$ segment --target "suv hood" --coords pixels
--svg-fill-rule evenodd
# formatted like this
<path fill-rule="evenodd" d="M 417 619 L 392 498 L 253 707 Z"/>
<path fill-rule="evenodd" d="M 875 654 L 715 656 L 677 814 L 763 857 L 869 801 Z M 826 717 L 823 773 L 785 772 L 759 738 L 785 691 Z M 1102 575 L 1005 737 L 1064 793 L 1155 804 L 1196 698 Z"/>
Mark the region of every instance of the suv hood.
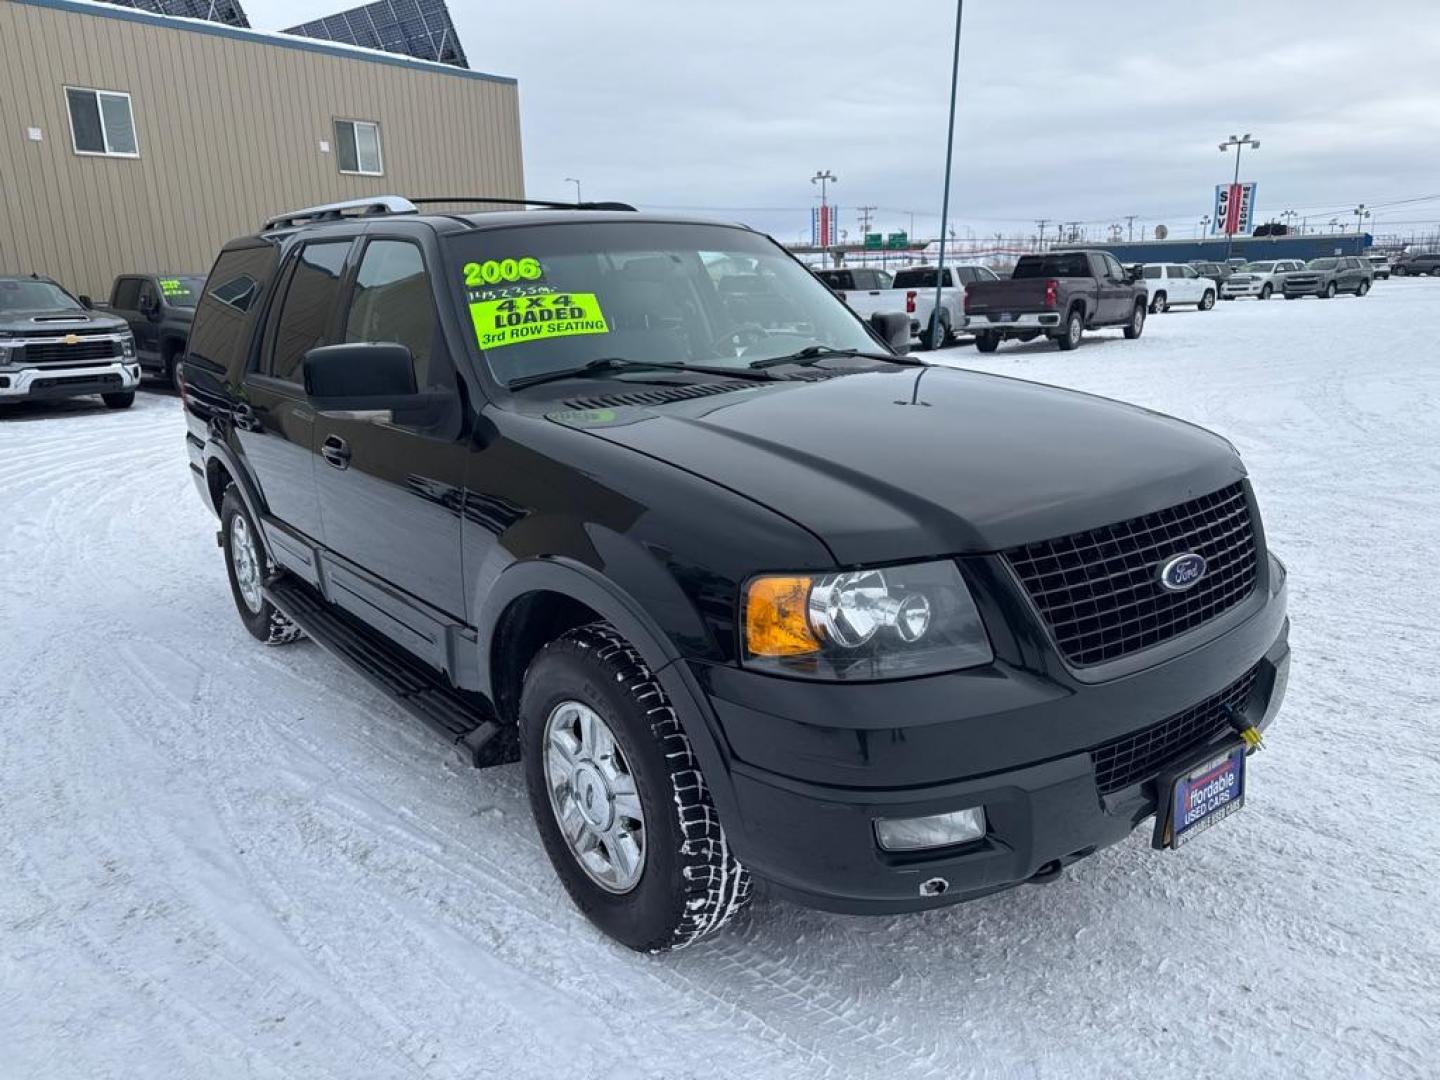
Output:
<path fill-rule="evenodd" d="M 753 499 L 797 522 L 823 540 L 840 563 L 854 564 L 998 550 L 1145 514 L 1224 487 L 1245 475 L 1243 465 L 1226 440 L 1185 422 L 1099 397 L 997 376 L 930 367 L 855 373 L 816 382 L 780 382 L 661 405 L 591 409 L 551 414 L 551 419 L 674 465 Z"/>
<path fill-rule="evenodd" d="M 113 331 L 128 330 L 128 325 L 121 319 L 89 310 L 79 311 L 41 309 L 33 311 L 8 311 L 0 314 L 0 333 L 19 334 L 32 337 L 48 333 L 58 336 L 79 331 Z"/>

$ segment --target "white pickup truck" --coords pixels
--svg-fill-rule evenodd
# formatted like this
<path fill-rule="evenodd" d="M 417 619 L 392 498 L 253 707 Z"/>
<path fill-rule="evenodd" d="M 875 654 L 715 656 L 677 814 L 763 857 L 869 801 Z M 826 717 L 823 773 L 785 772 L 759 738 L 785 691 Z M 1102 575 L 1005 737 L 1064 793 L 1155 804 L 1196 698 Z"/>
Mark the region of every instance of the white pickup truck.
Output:
<path fill-rule="evenodd" d="M 922 347 L 929 347 L 926 339 L 935 302 L 937 266 L 921 265 L 896 271 L 889 293 L 895 298 L 883 310 L 903 311 L 911 317 L 911 335 L 919 340 Z M 954 345 L 958 328 L 964 325 L 964 296 L 966 286 L 979 282 L 988 282 L 1001 280 L 994 272 L 982 265 L 961 264 L 946 267 L 941 292 L 941 306 L 942 346 Z"/>
<path fill-rule="evenodd" d="M 885 311 L 894 312 L 903 310 L 884 295 L 891 287 L 892 276 L 888 270 L 866 267 L 839 267 L 816 270 L 815 274 L 849 306 L 863 318 L 868 319 L 870 315 Z"/>

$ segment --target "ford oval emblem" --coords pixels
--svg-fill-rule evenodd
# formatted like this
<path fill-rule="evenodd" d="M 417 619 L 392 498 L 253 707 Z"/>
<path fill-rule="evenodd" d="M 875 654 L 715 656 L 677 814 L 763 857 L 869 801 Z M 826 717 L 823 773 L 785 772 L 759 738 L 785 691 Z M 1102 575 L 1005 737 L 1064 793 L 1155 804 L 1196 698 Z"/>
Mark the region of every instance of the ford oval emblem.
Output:
<path fill-rule="evenodd" d="M 1207 567 L 1207 561 L 1203 556 L 1193 553 L 1185 553 L 1171 559 L 1162 565 L 1159 571 L 1159 579 L 1163 588 L 1169 591 L 1176 592 L 1188 590 L 1198 583 L 1205 574 Z"/>

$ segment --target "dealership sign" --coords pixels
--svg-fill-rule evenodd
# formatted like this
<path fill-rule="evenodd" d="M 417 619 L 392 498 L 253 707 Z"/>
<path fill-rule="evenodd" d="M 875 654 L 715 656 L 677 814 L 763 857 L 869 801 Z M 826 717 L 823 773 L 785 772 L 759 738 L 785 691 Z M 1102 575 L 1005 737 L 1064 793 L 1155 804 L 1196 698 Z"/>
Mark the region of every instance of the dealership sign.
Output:
<path fill-rule="evenodd" d="M 827 204 L 812 208 L 812 246 L 828 248 L 838 245 L 837 226 L 839 214 L 838 208 Z"/>
<path fill-rule="evenodd" d="M 1212 224 L 1212 233 L 1222 235 L 1246 234 L 1250 232 L 1255 198 L 1256 183 L 1219 184 L 1215 188 L 1215 207 Z"/>

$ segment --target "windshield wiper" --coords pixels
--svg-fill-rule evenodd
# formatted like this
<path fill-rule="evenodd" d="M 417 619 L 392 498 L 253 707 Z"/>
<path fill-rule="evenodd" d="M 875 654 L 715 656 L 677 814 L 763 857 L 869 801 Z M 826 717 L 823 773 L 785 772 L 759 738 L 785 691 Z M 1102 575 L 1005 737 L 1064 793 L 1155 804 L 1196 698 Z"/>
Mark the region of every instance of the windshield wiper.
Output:
<path fill-rule="evenodd" d="M 511 391 L 564 379 L 592 377 L 596 375 L 637 371 L 651 371 L 692 372 L 743 379 L 768 380 L 775 378 L 765 373 L 743 368 L 732 368 L 674 363 L 635 361 L 620 357 L 599 357 L 579 367 L 538 373 L 511 380 L 507 385 Z"/>
<path fill-rule="evenodd" d="M 792 353 L 753 361 L 748 365 L 751 370 L 761 370 L 784 365 L 810 366 L 824 359 L 855 357 L 879 360 L 898 364 L 923 365 L 923 361 L 912 359 L 903 355 L 864 351 L 851 348 L 839 349 L 822 345 L 811 345 Z"/>

